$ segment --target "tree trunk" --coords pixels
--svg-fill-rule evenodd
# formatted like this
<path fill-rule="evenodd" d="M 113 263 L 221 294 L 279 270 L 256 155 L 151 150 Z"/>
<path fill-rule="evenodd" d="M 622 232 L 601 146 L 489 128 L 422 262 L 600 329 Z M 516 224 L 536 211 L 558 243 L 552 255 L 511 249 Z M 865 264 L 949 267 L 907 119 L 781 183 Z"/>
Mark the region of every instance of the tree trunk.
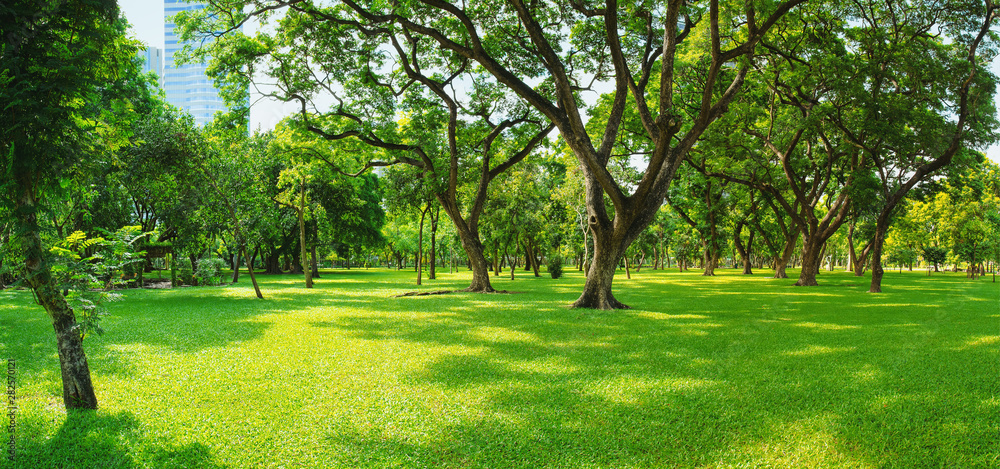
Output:
<path fill-rule="evenodd" d="M 531 267 L 533 271 L 535 277 L 540 277 L 540 260 L 538 256 L 537 250 L 533 239 L 529 239 L 526 245 L 528 253 L 528 257 L 531 263 Z"/>
<path fill-rule="evenodd" d="M 264 263 L 265 273 L 270 274 L 282 274 L 280 254 L 277 249 L 273 248 L 264 258 Z"/>
<path fill-rule="evenodd" d="M 612 309 L 628 309 L 629 307 L 616 299 L 612 292 L 612 286 L 614 275 L 624 249 L 621 245 L 608 242 L 598 242 L 595 236 L 595 246 L 593 260 L 588 271 L 586 280 L 582 294 L 571 306 L 575 308 L 586 308 L 607 310 Z"/>
<path fill-rule="evenodd" d="M 515 280 L 516 258 L 517 244 L 516 239 L 513 241 L 514 247 L 514 251 L 511 255 L 510 270 L 510 280 Z"/>
<path fill-rule="evenodd" d="M 852 268 L 855 277 L 862 277 L 868 265 L 868 257 L 870 254 L 870 249 L 866 249 L 858 257 L 856 251 L 853 260 L 854 264 Z"/>
<path fill-rule="evenodd" d="M 31 283 L 39 299 L 50 314 L 57 339 L 57 345 L 63 385 L 63 397 L 64 405 L 67 409 L 74 408 L 97 409 L 97 401 L 90 374 L 88 362 L 83 346 L 83 339 L 80 335 L 74 313 L 65 300 L 52 285 L 43 285 L 44 281 L 32 281 Z"/>
<path fill-rule="evenodd" d="M 423 240 L 423 230 L 425 217 L 431 206 L 429 202 L 424 210 L 421 211 L 421 215 L 418 234 L 418 247 L 416 259 L 416 265 L 417 277 L 416 284 L 421 286 L 422 274 Z"/>
<path fill-rule="evenodd" d="M 302 267 L 305 279 L 305 288 L 313 288 L 312 275 L 311 267 L 309 269 L 306 241 L 306 236 L 304 220 L 305 204 L 305 193 L 304 189 L 305 181 L 304 175 L 301 180 L 300 191 L 300 206 L 298 210 L 298 219 L 300 235 L 300 258 L 299 263 Z"/>
<path fill-rule="evenodd" d="M 499 241 L 495 241 L 494 244 L 493 263 L 493 267 L 494 275 L 498 277 L 500 274 L 500 268 L 499 245 Z"/>
<path fill-rule="evenodd" d="M 238 283 L 239 279 L 240 261 L 241 260 L 240 255 L 240 250 L 238 249 L 233 253 L 232 260 L 233 268 L 232 283 L 234 284 Z"/>
<path fill-rule="evenodd" d="M 702 260 L 703 264 L 703 276 L 715 276 L 714 271 L 716 267 L 716 263 L 717 255 L 714 251 L 714 243 L 710 238 L 703 241 L 703 256 Z"/>
<path fill-rule="evenodd" d="M 792 257 L 795 249 L 798 238 L 797 233 L 793 236 L 791 232 L 786 239 L 784 250 L 780 256 L 775 259 L 775 274 L 773 278 L 788 278 L 786 271 L 787 264 Z"/>
<path fill-rule="evenodd" d="M 743 264 L 743 275 L 752 275 L 751 256 L 749 250 L 744 245 L 741 238 L 742 229 L 745 224 L 741 220 L 736 226 L 734 232 L 734 244 Z M 750 236 L 751 244 L 752 242 L 753 232 L 751 231 Z"/>
<path fill-rule="evenodd" d="M 428 279 L 432 280 L 436 279 L 436 270 L 435 268 L 437 259 L 436 252 L 436 233 L 438 226 L 440 211 L 440 205 L 431 213 L 431 246 L 429 260 L 429 266 Z"/>
<path fill-rule="evenodd" d="M 491 285 L 489 274 L 489 265 L 486 260 L 483 247 L 477 235 L 473 236 L 465 230 L 458 230 L 461 244 L 466 252 L 473 277 L 471 284 L 465 291 L 472 292 L 491 292 L 495 291 Z"/>
<path fill-rule="evenodd" d="M 317 249 L 315 245 L 311 246 L 311 247 L 311 264 L 312 276 L 315 280 L 315 278 L 320 278 L 318 270 L 318 258 Z"/>
<path fill-rule="evenodd" d="M 820 256 L 822 255 L 822 242 L 814 237 L 803 237 L 802 266 L 799 279 L 794 285 L 797 286 L 814 286 L 818 285 L 816 277 L 820 268 L 821 262 Z"/>
<path fill-rule="evenodd" d="M 883 247 L 885 238 L 888 228 L 888 220 L 883 223 L 882 216 L 877 220 L 874 238 L 871 247 L 871 266 L 872 276 L 869 293 L 881 293 L 881 282 L 884 272 L 881 260 Z"/>
<path fill-rule="evenodd" d="M 34 291 L 36 298 L 50 316 L 56 336 L 63 388 L 63 399 L 65 408 L 70 409 L 74 408 L 97 409 L 97 401 L 83 344 L 74 313 L 66 301 L 65 297 L 57 289 L 48 264 L 45 260 L 37 218 L 37 205 L 31 186 L 23 188 L 25 192 L 17 202 L 15 213 L 19 214 L 22 244 L 24 251 L 27 282 Z"/>

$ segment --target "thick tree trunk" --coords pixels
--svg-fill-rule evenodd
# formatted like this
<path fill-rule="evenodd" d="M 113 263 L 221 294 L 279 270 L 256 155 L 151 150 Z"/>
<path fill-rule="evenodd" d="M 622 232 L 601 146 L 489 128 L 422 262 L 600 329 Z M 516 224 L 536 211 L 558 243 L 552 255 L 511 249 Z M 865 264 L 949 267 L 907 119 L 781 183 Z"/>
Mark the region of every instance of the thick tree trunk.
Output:
<path fill-rule="evenodd" d="M 83 346 L 83 339 L 77 326 L 75 315 L 64 297 L 54 284 L 49 265 L 45 260 L 37 220 L 37 203 L 30 189 L 25 189 L 25 193 L 17 204 L 16 211 L 19 215 L 22 231 L 21 238 L 25 256 L 26 278 L 38 301 L 50 316 L 56 336 L 63 388 L 63 396 L 64 406 L 68 409 L 75 408 L 96 409 L 98 404 L 92 382 L 87 359 Z"/>
<path fill-rule="evenodd" d="M 803 241 L 802 260 L 802 266 L 799 279 L 794 285 L 797 286 L 814 286 L 818 285 L 816 278 L 820 268 L 821 262 L 820 256 L 822 255 L 822 242 L 814 237 L 804 237 Z"/>
<path fill-rule="evenodd" d="M 280 254 L 278 250 L 273 248 L 264 258 L 264 265 L 265 273 L 270 274 L 278 274 L 282 273 L 281 264 Z"/>
<path fill-rule="evenodd" d="M 466 230 L 458 230 L 459 236 L 462 246 L 468 257 L 469 263 L 473 276 L 471 284 L 465 291 L 472 292 L 493 292 L 495 291 L 491 285 L 489 273 L 489 265 L 485 257 L 483 247 L 478 237 L 473 235 Z"/>
<path fill-rule="evenodd" d="M 704 241 L 703 246 L 703 276 L 715 276 L 714 269 L 715 271 L 715 264 L 714 260 L 715 256 L 712 250 L 710 241 Z"/>
<path fill-rule="evenodd" d="M 50 314 L 57 339 L 57 343 L 63 386 L 63 401 L 66 408 L 74 408 L 97 409 L 97 401 L 90 374 L 88 362 L 83 346 L 83 340 L 78 330 L 75 315 L 62 296 L 50 285 L 44 286 L 31 281 L 39 299 Z"/>
<path fill-rule="evenodd" d="M 748 248 L 744 246 L 741 236 L 742 229 L 745 224 L 742 222 L 738 222 L 734 231 L 734 238 L 733 238 L 735 247 L 743 265 L 743 275 L 752 275 L 751 254 Z M 753 231 L 751 231 L 749 237 L 749 243 L 752 244 L 753 235 Z"/>
<path fill-rule="evenodd" d="M 786 240 L 784 249 L 780 257 L 775 259 L 775 274 L 773 278 L 788 278 L 786 271 L 787 264 L 792 257 L 795 249 L 798 236 L 789 236 Z"/>
<path fill-rule="evenodd" d="M 612 292 L 613 278 L 621 257 L 621 253 L 624 249 L 619 245 L 616 250 L 615 244 L 595 242 L 594 255 L 581 296 L 571 306 L 575 308 L 586 308 L 607 310 L 612 309 L 625 309 L 630 308 L 616 299 Z"/>

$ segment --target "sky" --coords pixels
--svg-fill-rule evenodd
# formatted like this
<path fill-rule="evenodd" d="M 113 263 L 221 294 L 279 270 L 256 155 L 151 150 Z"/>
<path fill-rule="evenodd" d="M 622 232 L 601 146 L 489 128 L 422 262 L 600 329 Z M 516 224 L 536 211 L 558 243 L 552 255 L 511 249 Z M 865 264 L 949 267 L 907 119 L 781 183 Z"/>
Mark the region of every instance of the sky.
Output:
<path fill-rule="evenodd" d="M 148 45 L 164 49 L 164 17 L 163 2 L 155 0 L 119 0 L 120 6 L 132 27 L 132 32 L 134 36 Z M 282 118 L 295 110 L 294 105 L 263 102 L 259 102 L 251 109 L 251 129 L 270 130 Z M 986 150 L 988 157 L 1000 165 L 1000 144 L 996 144 Z M 1000 75 L 1000 56 L 991 63 L 995 75 Z M 1000 96 L 996 99 L 1000 102 Z"/>

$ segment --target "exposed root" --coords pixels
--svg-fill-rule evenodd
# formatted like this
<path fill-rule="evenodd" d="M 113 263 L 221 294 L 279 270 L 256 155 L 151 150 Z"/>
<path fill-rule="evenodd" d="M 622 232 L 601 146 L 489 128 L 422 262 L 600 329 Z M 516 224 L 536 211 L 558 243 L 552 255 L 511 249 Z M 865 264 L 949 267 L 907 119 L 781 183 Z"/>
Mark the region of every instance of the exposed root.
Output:
<path fill-rule="evenodd" d="M 584 302 L 579 300 L 569 305 L 570 309 L 581 309 L 608 310 L 631 309 L 631 307 L 614 299 L 610 301 L 598 302 L 594 303 L 588 302 Z"/>

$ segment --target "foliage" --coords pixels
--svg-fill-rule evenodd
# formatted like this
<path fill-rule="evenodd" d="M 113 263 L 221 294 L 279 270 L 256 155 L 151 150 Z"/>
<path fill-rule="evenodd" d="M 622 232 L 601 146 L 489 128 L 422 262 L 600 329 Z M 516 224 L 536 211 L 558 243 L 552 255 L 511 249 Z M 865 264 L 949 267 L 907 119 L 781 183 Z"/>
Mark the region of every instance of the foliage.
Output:
<path fill-rule="evenodd" d="M 215 256 L 209 256 L 198 260 L 197 267 L 194 277 L 198 285 L 218 285 L 222 283 L 223 274 L 222 271 L 225 267 L 225 261 Z"/>
<path fill-rule="evenodd" d="M 113 288 L 125 286 L 136 279 L 131 267 L 145 261 L 145 252 L 136 250 L 136 245 L 152 233 L 142 232 L 140 226 L 127 226 L 101 237 L 88 238 L 85 232 L 76 231 L 50 249 L 54 262 L 52 272 L 59 289 L 67 293 L 72 292 L 68 299 L 79 314 L 77 324 L 81 337 L 86 337 L 90 331 L 101 335 L 103 331 L 99 324 L 101 317 L 105 315 L 104 302 L 117 300 L 121 296 L 110 292 Z"/>
<path fill-rule="evenodd" d="M 948 250 L 944 248 L 936 246 L 926 246 L 921 251 L 924 261 L 936 267 L 946 262 Z"/>
<path fill-rule="evenodd" d="M 558 256 L 550 256 L 548 259 L 547 270 L 550 275 L 552 279 L 559 279 L 563 274 L 563 261 L 562 257 Z"/>

